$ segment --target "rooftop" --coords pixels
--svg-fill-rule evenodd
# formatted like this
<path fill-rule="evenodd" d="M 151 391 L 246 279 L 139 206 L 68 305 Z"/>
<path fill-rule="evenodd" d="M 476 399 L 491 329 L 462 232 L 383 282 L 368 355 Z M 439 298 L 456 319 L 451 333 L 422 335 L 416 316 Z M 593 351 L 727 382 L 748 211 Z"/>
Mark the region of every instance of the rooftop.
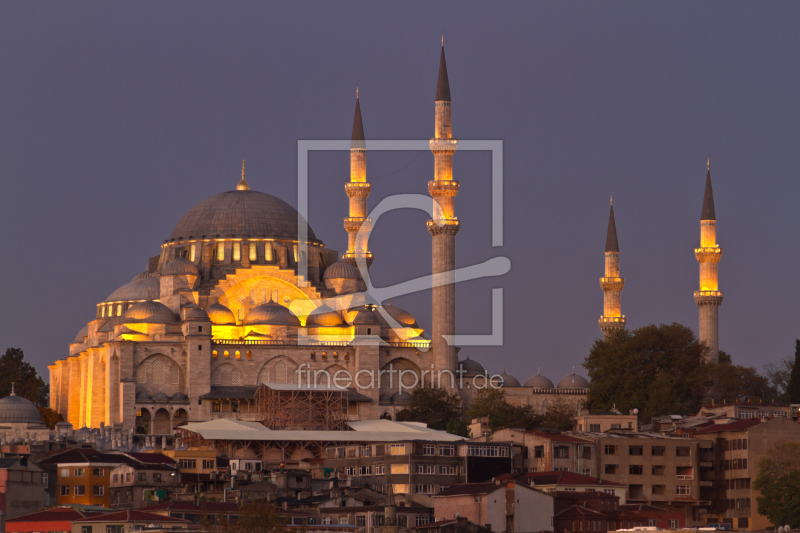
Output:
<path fill-rule="evenodd" d="M 758 425 L 762 422 L 760 418 L 754 418 L 750 419 L 745 419 L 726 424 L 716 424 L 697 430 L 696 433 L 713 433 L 725 431 L 738 431 L 745 430 L 751 427 Z"/>
<path fill-rule="evenodd" d="M 188 523 L 188 520 L 146 512 L 141 510 L 125 510 L 112 513 L 104 514 L 100 514 L 75 520 L 76 523 L 95 522 L 111 523 L 116 522 L 136 522 L 159 523 L 165 522 Z"/>

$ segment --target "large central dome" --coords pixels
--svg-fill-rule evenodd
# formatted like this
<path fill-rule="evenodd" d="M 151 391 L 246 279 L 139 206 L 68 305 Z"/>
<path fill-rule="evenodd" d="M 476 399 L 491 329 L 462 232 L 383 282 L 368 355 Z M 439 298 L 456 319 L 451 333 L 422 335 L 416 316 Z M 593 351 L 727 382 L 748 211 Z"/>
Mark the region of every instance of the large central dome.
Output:
<path fill-rule="evenodd" d="M 206 238 L 252 237 L 297 240 L 298 213 L 296 209 L 277 197 L 261 192 L 246 190 L 237 190 L 217 194 L 202 201 L 189 210 L 176 225 L 170 236 L 171 241 Z M 308 242 L 319 242 L 310 226 L 308 226 Z"/>

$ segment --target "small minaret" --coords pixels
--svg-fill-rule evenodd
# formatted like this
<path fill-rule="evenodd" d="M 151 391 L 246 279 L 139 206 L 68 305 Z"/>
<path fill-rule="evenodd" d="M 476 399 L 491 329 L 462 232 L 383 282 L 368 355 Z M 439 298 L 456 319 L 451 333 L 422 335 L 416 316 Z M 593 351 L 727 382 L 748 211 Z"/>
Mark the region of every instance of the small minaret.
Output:
<path fill-rule="evenodd" d="M 427 222 L 428 229 L 432 236 L 432 271 L 434 283 L 444 275 L 444 284 L 432 287 L 432 350 L 434 362 L 437 371 L 449 370 L 455 374 L 458 362 L 454 345 L 449 345 L 443 336 L 455 336 L 455 239 L 460 227 L 459 222 L 454 214 L 454 199 L 459 189 L 459 182 L 453 180 L 452 158 L 457 146 L 457 141 L 452 138 L 451 121 L 451 98 L 443 42 L 443 37 L 435 101 L 435 137 L 430 140 L 430 147 L 435 159 L 435 179 L 428 182 L 429 192 L 433 199 L 433 218 Z M 442 386 L 451 387 L 450 380 L 442 377 Z"/>
<path fill-rule="evenodd" d="M 718 290 L 718 264 L 721 258 L 722 250 L 716 242 L 716 219 L 710 173 L 710 159 L 709 157 L 706 183 L 701 218 L 701 239 L 700 248 L 695 249 L 695 254 L 700 266 L 699 285 L 699 291 L 694 291 L 694 299 L 699 308 L 699 340 L 707 345 L 710 350 L 706 360 L 710 362 L 717 363 L 719 359 L 719 308 L 723 300 L 723 293 Z"/>
<path fill-rule="evenodd" d="M 366 231 L 370 229 L 372 221 L 367 215 L 367 200 L 371 190 L 371 186 L 366 180 L 366 159 L 365 138 L 360 107 L 358 86 L 354 120 L 351 140 L 350 159 L 350 182 L 344 186 L 349 199 L 349 216 L 344 219 L 344 226 L 348 234 L 348 248 L 344 256 L 345 260 L 355 265 L 357 257 L 365 257 L 367 266 L 372 265 L 373 255 L 368 250 L 368 244 L 366 234 L 359 238 L 358 233 L 363 226 Z"/>
<path fill-rule="evenodd" d="M 599 320 L 599 326 L 606 342 L 615 333 L 624 329 L 626 324 L 626 318 L 621 313 L 621 292 L 624 286 L 624 279 L 619 274 L 619 250 L 612 199 L 610 201 L 610 211 L 605 252 L 605 268 L 604 277 L 600 278 L 600 284 L 604 294 L 604 313 Z"/>

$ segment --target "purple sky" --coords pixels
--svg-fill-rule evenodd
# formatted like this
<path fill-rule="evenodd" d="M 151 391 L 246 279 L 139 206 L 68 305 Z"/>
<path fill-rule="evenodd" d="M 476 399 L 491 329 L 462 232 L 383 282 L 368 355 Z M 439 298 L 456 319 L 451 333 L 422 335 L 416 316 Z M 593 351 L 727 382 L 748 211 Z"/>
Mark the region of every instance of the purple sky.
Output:
<path fill-rule="evenodd" d="M 19 347 L 46 377 L 46 364 L 68 355 L 68 343 L 95 312 L 95 305 L 142 270 L 182 215 L 199 200 L 236 186 L 241 160 L 246 159 L 250 186 L 296 204 L 297 139 L 347 139 L 351 131 L 356 83 L 360 85 L 365 131 L 368 139 L 426 139 L 432 136 L 440 33 L 444 30 L 453 103 L 453 129 L 456 139 L 503 139 L 505 154 L 505 247 L 491 248 L 489 153 L 456 153 L 453 172 L 462 185 L 455 208 L 463 227 L 457 238 L 459 267 L 502 254 L 512 260 L 512 271 L 503 277 L 469 282 L 458 287 L 458 333 L 490 333 L 491 287 L 505 287 L 505 346 L 463 349 L 493 372 L 506 368 L 522 381 L 538 370 L 556 381 L 581 363 L 599 332 L 608 195 L 613 193 L 625 285 L 621 302 L 630 327 L 676 321 L 697 329 L 698 266 L 692 251 L 698 244 L 706 159 L 710 155 L 722 258 L 719 283 L 726 296 L 720 312 L 720 345 L 738 363 L 758 366 L 790 356 L 800 335 L 797 231 L 800 220 L 800 4 L 793 2 L 550 3 L 454 4 L 175 2 L 2 2 L 0 8 L 0 226 L 3 230 L 0 348 Z M 377 285 L 392 284 L 430 272 L 430 240 L 423 213 L 406 211 L 382 217 L 373 235 L 373 276 Z M 341 219 L 347 214 L 348 155 L 318 152 L 311 158 L 311 226 L 328 247 L 343 251 L 347 242 Z M 370 206 L 396 192 L 426 193 L 434 169 L 431 153 L 369 153 L 368 178 L 374 183 Z M 426 329 L 430 324 L 430 293 L 420 293 L 393 300 L 413 313 Z"/>

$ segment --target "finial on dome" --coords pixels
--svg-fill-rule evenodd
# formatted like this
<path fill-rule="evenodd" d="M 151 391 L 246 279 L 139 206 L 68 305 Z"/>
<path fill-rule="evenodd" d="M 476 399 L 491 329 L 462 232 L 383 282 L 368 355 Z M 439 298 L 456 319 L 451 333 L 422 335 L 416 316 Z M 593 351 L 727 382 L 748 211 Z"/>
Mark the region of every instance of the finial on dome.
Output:
<path fill-rule="evenodd" d="M 710 156 L 708 156 L 707 163 L 707 170 L 710 170 Z"/>
<path fill-rule="evenodd" d="M 444 44 L 444 32 L 442 32 L 441 43 L 443 47 Z"/>
<path fill-rule="evenodd" d="M 537 376 L 541 375 L 540 374 L 540 369 L 541 368 L 537 367 Z"/>
<path fill-rule="evenodd" d="M 15 389 L 15 382 L 12 381 L 12 390 L 10 396 L 16 396 Z"/>
<path fill-rule="evenodd" d="M 613 195 L 610 195 L 610 205 L 613 206 Z"/>
<path fill-rule="evenodd" d="M 575 367 L 573 364 L 572 371 L 573 369 L 572 374 L 575 375 Z"/>
<path fill-rule="evenodd" d="M 359 88 L 357 83 L 357 91 L 356 89 L 357 96 L 357 100 L 359 97 Z"/>
<path fill-rule="evenodd" d="M 245 161 L 243 158 L 242 163 L 242 175 L 241 180 L 238 185 L 237 184 L 236 190 L 243 191 L 249 191 L 250 189 L 249 185 L 246 181 L 245 178 Z"/>

